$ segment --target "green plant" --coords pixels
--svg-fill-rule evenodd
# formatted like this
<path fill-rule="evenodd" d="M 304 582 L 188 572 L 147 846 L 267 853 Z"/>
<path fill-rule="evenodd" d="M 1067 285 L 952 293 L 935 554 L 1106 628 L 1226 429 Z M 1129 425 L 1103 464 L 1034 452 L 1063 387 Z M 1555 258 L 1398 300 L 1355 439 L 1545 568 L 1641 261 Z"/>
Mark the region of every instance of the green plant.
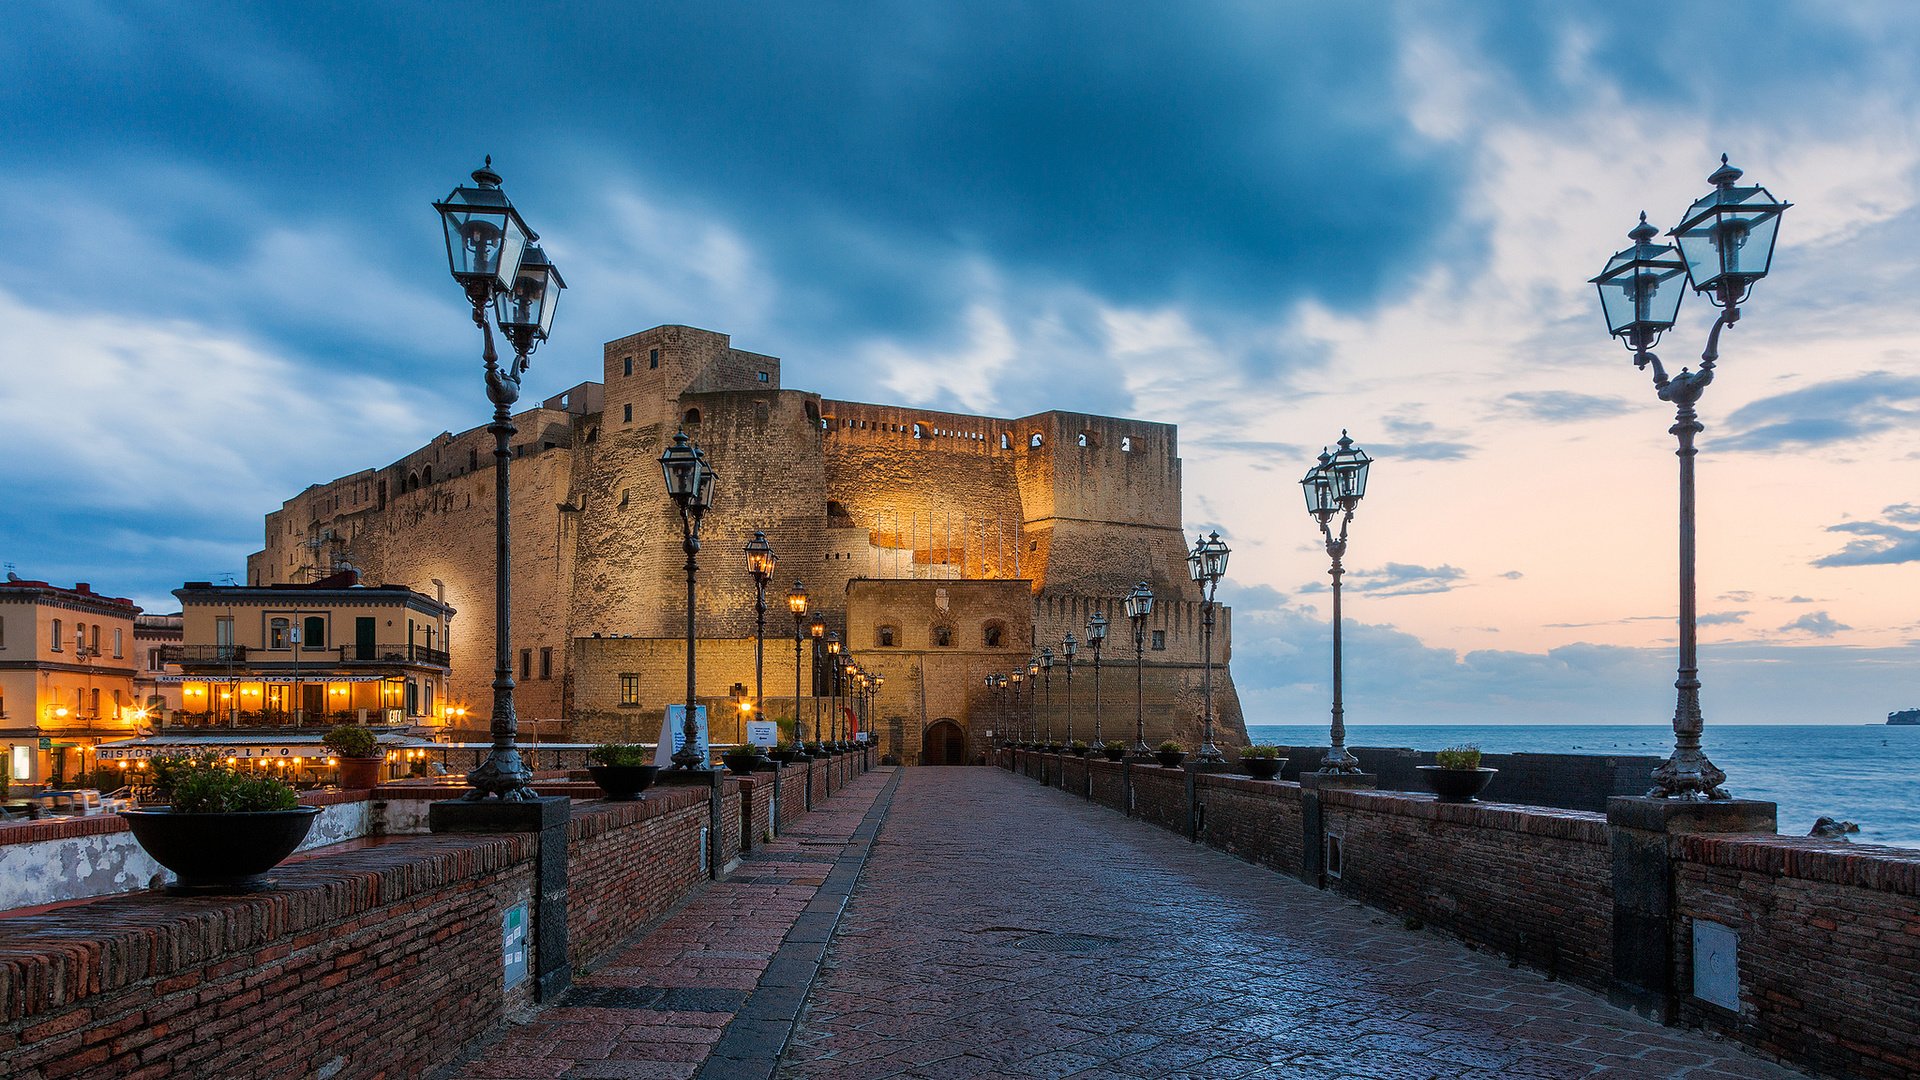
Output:
<path fill-rule="evenodd" d="M 171 778 L 171 804 L 173 814 L 243 813 L 290 810 L 298 805 L 297 793 L 291 786 L 271 776 L 248 776 L 233 768 L 208 762 L 198 762 L 177 770 Z"/>
<path fill-rule="evenodd" d="M 597 745 L 587 755 L 590 763 L 603 766 L 618 767 L 645 766 L 652 763 L 653 752 L 648 748 L 638 744 L 619 743 Z"/>
<path fill-rule="evenodd" d="M 1445 748 L 1435 753 L 1436 764 L 1442 769 L 1468 771 L 1474 770 L 1480 767 L 1481 752 L 1478 748 L 1470 745 Z"/>
<path fill-rule="evenodd" d="M 1240 748 L 1239 755 L 1242 759 L 1252 758 L 1265 759 L 1279 759 L 1282 755 L 1279 747 L 1271 745 L 1253 745 Z"/>
<path fill-rule="evenodd" d="M 1127 748 L 1126 744 L 1122 741 L 1118 740 L 1110 740 L 1104 744 L 1103 749 L 1110 753 L 1124 753 Z"/>
<path fill-rule="evenodd" d="M 1085 750 L 1089 748 L 1089 744 L 1084 741 L 1075 739 L 1069 744 L 1069 748 L 1077 751 L 1081 750 Z"/>
<path fill-rule="evenodd" d="M 356 725 L 341 725 L 333 728 L 323 738 L 323 744 L 337 756 L 347 758 L 370 758 L 378 755 L 378 739 L 370 729 Z"/>
<path fill-rule="evenodd" d="M 725 756 L 729 758 L 756 759 L 762 757 L 762 748 L 755 744 L 743 743 L 730 747 L 726 752 Z"/>
<path fill-rule="evenodd" d="M 1162 742 L 1157 748 L 1159 752 L 1168 753 L 1184 753 L 1186 749 L 1182 744 L 1174 740 L 1168 740 Z"/>

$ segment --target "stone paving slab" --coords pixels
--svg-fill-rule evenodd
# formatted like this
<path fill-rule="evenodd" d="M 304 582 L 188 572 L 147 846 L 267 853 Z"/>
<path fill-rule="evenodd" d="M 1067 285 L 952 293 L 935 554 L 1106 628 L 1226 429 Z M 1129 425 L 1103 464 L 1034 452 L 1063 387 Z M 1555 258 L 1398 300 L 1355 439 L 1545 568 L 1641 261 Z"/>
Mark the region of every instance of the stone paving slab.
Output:
<path fill-rule="evenodd" d="M 746 855 L 734 873 L 703 888 L 665 919 L 620 945 L 589 973 L 576 973 L 575 984 L 557 1005 L 538 1010 L 477 1053 L 437 1075 L 474 1080 L 689 1080 L 694 1077 L 770 1076 L 799 1011 L 884 807 L 896 770 L 887 767 L 859 775 L 790 826 L 785 834 Z M 842 886 L 836 893 L 829 883 L 837 872 Z"/>
<path fill-rule="evenodd" d="M 1233 1077 L 1408 1080 L 1771 1079 L 1803 1076 L 1706 1036 L 1653 1025 L 1592 995 L 1431 934 L 1406 931 L 1390 917 L 994 768 L 906 769 L 777 1073 L 786 1079 L 1042 1077 L 1110 1078 Z"/>

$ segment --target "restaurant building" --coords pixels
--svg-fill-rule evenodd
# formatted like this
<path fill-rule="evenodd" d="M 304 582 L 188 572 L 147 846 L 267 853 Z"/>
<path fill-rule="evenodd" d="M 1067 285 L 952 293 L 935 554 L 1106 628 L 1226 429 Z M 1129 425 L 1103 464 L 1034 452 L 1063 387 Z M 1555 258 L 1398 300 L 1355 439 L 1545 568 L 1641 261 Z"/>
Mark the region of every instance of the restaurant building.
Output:
<path fill-rule="evenodd" d="M 133 622 L 141 609 L 128 599 L 100 595 L 85 581 L 68 588 L 9 575 L 0 585 L 0 745 L 5 748 L 3 766 L 11 782 L 32 785 L 75 779 L 95 768 L 94 748 L 103 740 L 123 738 L 136 732 L 146 717 L 134 694 Z"/>

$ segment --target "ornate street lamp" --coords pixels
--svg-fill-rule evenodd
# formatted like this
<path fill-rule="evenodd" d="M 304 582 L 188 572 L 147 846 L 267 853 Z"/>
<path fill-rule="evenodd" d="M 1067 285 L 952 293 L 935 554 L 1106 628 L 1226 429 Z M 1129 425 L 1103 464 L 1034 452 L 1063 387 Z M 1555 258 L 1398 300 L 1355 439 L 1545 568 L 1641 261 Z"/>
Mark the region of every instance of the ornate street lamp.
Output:
<path fill-rule="evenodd" d="M 874 714 L 877 707 L 877 699 L 879 694 L 884 687 L 886 679 L 884 675 L 876 674 L 872 678 L 872 694 L 869 704 L 869 709 L 866 727 L 862 729 L 867 735 L 867 745 L 872 745 L 875 739 Z"/>
<path fill-rule="evenodd" d="M 828 632 L 825 639 L 825 645 L 830 676 L 827 738 L 831 738 L 831 732 L 837 728 L 839 715 L 842 671 L 842 642 L 837 632 Z M 816 724 L 815 741 L 819 742 L 823 733 Z"/>
<path fill-rule="evenodd" d="M 1644 215 L 1628 234 L 1634 245 L 1615 254 L 1593 282 L 1599 290 L 1610 333 L 1632 350 L 1637 369 L 1652 365 L 1656 396 L 1675 405 L 1679 466 L 1679 651 L 1674 718 L 1675 750 L 1655 772 L 1651 797 L 1724 800 L 1724 773 L 1706 757 L 1701 743 L 1704 721 L 1700 706 L 1697 650 L 1695 436 L 1704 429 L 1694 408 L 1714 375 L 1721 331 L 1737 322 L 1753 284 L 1768 274 L 1781 215 L 1792 205 L 1778 200 L 1762 186 L 1737 184 L 1743 174 L 1722 156 L 1722 166 L 1707 178 L 1716 188 L 1692 204 L 1682 221 L 1670 233 L 1677 245 L 1654 245 L 1657 232 Z M 1694 290 L 1722 309 L 1710 331 L 1697 373 L 1685 369 L 1670 378 L 1650 348 L 1676 321 L 1682 273 Z"/>
<path fill-rule="evenodd" d="M 796 579 L 787 599 L 794 624 L 795 684 L 793 718 L 797 736 L 801 725 L 802 647 L 805 636 L 805 626 L 808 610 L 809 596 L 801 581 Z"/>
<path fill-rule="evenodd" d="M 518 400 L 522 373 L 528 368 L 530 355 L 548 336 L 563 280 L 502 190 L 490 158 L 470 175 L 475 186 L 457 186 L 445 199 L 433 204 L 442 219 L 451 274 L 469 299 L 474 324 L 483 331 L 484 382 L 495 413 L 488 429 L 495 437 L 495 662 L 489 755 L 466 779 L 473 788 L 463 798 L 474 801 L 492 796 L 513 801 L 533 799 L 532 775 L 518 752 L 512 674 L 509 483 L 510 439 L 517 431 L 509 408 Z M 488 305 L 515 355 L 504 371 L 500 367 L 488 315 Z"/>
<path fill-rule="evenodd" d="M 1051 712 L 1050 675 L 1054 662 L 1054 655 L 1051 647 L 1043 647 L 1038 658 L 1043 690 L 1043 705 L 1042 710 L 1045 717 L 1046 739 L 1050 750 L 1057 748 L 1058 744 L 1054 738 L 1053 716 Z"/>
<path fill-rule="evenodd" d="M 1064 667 L 1067 685 L 1066 722 L 1066 741 L 1070 750 L 1073 742 L 1073 708 L 1072 679 L 1075 659 L 1079 648 L 1079 642 L 1070 630 L 1063 640 Z"/>
<path fill-rule="evenodd" d="M 1154 606 L 1155 598 L 1149 583 L 1142 581 L 1123 597 L 1124 609 L 1131 622 L 1136 654 L 1136 741 L 1132 750 L 1135 755 L 1142 757 L 1150 756 L 1152 752 L 1144 741 L 1144 660 L 1145 626 Z"/>
<path fill-rule="evenodd" d="M 813 695 L 814 733 L 818 733 L 820 726 L 820 682 L 825 663 L 825 643 L 826 625 L 823 617 L 816 613 L 810 623 L 808 631 L 812 642 L 811 657 L 815 674 L 815 686 Z M 806 761 L 811 759 L 806 750 L 805 730 L 796 716 L 796 746 L 800 752 L 797 760 Z"/>
<path fill-rule="evenodd" d="M 696 718 L 695 591 L 697 572 L 697 555 L 700 549 L 699 532 L 704 515 L 711 507 L 717 475 L 703 453 L 681 430 L 659 460 L 667 493 L 679 510 L 683 529 L 686 583 L 685 624 L 686 654 L 686 687 L 683 722 L 683 746 L 671 756 L 675 769 L 708 770 L 712 765 L 698 747 Z"/>
<path fill-rule="evenodd" d="M 1225 572 L 1230 550 L 1215 530 L 1209 537 L 1198 539 L 1187 557 L 1191 579 L 1200 586 L 1203 597 L 1203 743 L 1199 756 L 1199 764 L 1204 769 L 1225 765 L 1224 756 L 1213 742 L 1214 716 L 1212 708 L 1211 658 L 1216 606 L 1215 599 L 1217 587 Z"/>
<path fill-rule="evenodd" d="M 996 676 L 989 676 L 989 683 L 1000 690 L 1000 703 L 1003 713 L 1010 718 L 1017 716 L 1017 696 L 1015 696 L 1011 707 L 1008 702 L 1010 696 L 1008 692 L 1009 676 L 1003 674 Z"/>
<path fill-rule="evenodd" d="M 1319 524 L 1331 563 L 1329 572 L 1332 582 L 1332 704 L 1329 752 L 1319 771 L 1330 774 L 1349 774 L 1362 772 L 1359 761 L 1346 749 L 1342 687 L 1342 625 L 1341 586 L 1349 526 L 1356 507 L 1364 496 L 1371 459 L 1356 447 L 1343 429 L 1338 451 L 1330 454 L 1324 451 L 1301 482 L 1308 510 Z M 1337 537 L 1333 534 L 1330 523 L 1336 514 L 1342 515 Z"/>
<path fill-rule="evenodd" d="M 1108 621 L 1102 612 L 1096 610 L 1089 618 L 1087 630 L 1087 642 L 1091 647 L 1093 655 L 1094 686 L 1093 697 L 1094 735 L 1093 747 L 1097 750 L 1103 750 L 1101 706 L 1101 659 L 1103 645 L 1107 635 Z"/>
<path fill-rule="evenodd" d="M 763 708 L 763 664 L 765 621 L 767 606 L 767 591 L 777 566 L 777 557 L 763 531 L 756 530 L 753 538 L 744 547 L 748 571 L 754 584 L 756 597 L 755 680 L 753 705 L 757 709 Z"/>
<path fill-rule="evenodd" d="M 1020 686 L 1026 676 L 1024 669 L 1015 669 L 1011 674 L 1000 676 L 1000 682 L 1003 687 L 1011 681 L 1011 707 L 1013 715 L 1018 721 L 1024 742 L 1031 744 L 1038 737 L 1032 721 L 1031 709 L 1022 714 L 1020 707 Z"/>

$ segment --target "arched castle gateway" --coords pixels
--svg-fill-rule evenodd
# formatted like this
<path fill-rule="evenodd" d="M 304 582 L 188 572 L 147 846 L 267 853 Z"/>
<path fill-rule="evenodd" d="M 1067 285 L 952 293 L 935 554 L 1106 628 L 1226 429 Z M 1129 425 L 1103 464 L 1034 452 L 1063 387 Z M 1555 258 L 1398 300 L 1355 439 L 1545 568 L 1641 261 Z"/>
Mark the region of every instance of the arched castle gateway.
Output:
<path fill-rule="evenodd" d="M 757 528 L 766 532 L 781 559 L 767 621 L 766 711 L 779 719 L 792 714 L 795 667 L 792 621 L 780 599 L 797 577 L 864 667 L 886 676 L 873 728 L 882 748 L 905 762 L 920 761 L 922 732 L 945 718 L 962 727 L 970 760 L 1015 719 L 985 676 L 1010 671 L 1103 611 L 1111 622 L 1102 690 L 1107 737 L 1131 736 L 1133 720 L 1133 645 L 1119 597 L 1139 579 L 1151 582 L 1159 600 L 1149 626 L 1145 677 L 1147 738 L 1197 742 L 1201 700 L 1200 596 L 1185 571 L 1176 429 L 1169 424 L 1051 411 L 1010 420 L 832 400 L 781 386 L 781 360 L 732 348 L 725 334 L 669 324 L 606 344 L 603 383 L 583 383 L 520 414 L 511 467 L 516 698 L 523 725 L 539 717 L 541 739 L 650 739 L 684 686 L 684 582 L 678 517 L 663 492 L 656 458 L 682 425 L 716 463 L 720 482 L 704 531 L 696 615 L 700 686 L 721 741 L 731 738 L 729 688 L 753 681 L 753 590 L 739 549 Z M 439 437 L 399 461 L 308 488 L 265 519 L 265 547 L 248 560 L 251 584 L 303 581 L 349 562 L 368 583 L 407 584 L 468 612 L 492 612 L 492 437 L 481 427 Z M 466 617 L 451 626 L 451 704 L 468 706 L 467 728 L 485 725 L 492 665 L 491 621 Z M 1215 634 L 1215 696 L 1223 746 L 1245 741 L 1241 713 L 1229 670 L 1231 614 L 1223 608 Z M 1093 672 L 1086 650 L 1075 673 L 1076 737 L 1090 737 Z M 1064 734 L 1066 679 L 1057 665 L 1050 683 L 1056 734 Z M 811 649 L 801 651 L 802 716 L 813 724 Z"/>

